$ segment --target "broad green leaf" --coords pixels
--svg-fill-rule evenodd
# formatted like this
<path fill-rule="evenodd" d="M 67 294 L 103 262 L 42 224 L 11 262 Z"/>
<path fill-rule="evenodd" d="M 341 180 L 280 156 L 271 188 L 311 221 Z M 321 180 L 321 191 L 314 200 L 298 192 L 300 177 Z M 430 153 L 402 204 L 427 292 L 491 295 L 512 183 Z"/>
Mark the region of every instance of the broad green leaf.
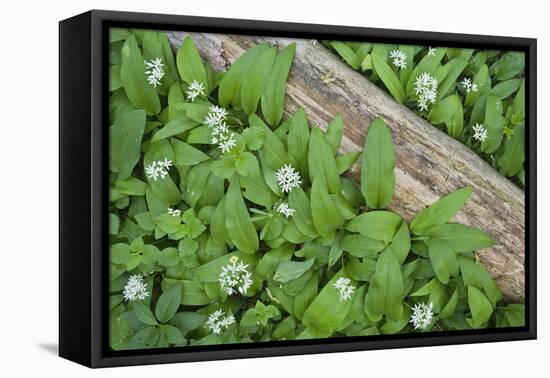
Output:
<path fill-rule="evenodd" d="M 309 138 L 309 127 L 307 123 L 306 113 L 303 108 L 299 108 L 286 122 L 289 122 L 287 143 L 289 155 L 292 157 L 298 166 L 298 170 L 306 177 L 309 176 L 308 158 Z"/>
<path fill-rule="evenodd" d="M 344 236 L 341 243 L 343 250 L 354 256 L 362 258 L 373 258 L 381 251 L 385 248 L 386 244 L 382 241 L 374 239 L 358 234 L 349 234 Z"/>
<path fill-rule="evenodd" d="M 343 237 L 343 233 L 341 232 L 334 238 L 329 252 L 328 265 L 329 269 L 333 267 L 335 263 L 339 260 L 344 250 L 342 245 L 341 242 Z"/>
<path fill-rule="evenodd" d="M 199 123 L 185 116 L 181 116 L 174 119 L 169 122 L 162 128 L 155 133 L 150 141 L 154 142 L 176 135 L 183 133 L 194 128 L 199 125 Z"/>
<path fill-rule="evenodd" d="M 307 328 L 308 332 L 314 337 L 328 337 L 336 331 L 344 320 L 352 304 L 353 299 L 344 300 L 340 300 L 338 289 L 334 288 L 335 281 L 344 275 L 343 269 L 334 275 L 326 284 L 321 291 L 309 306 L 303 315 L 302 322 Z M 350 285 L 355 286 L 355 282 L 351 281 Z"/>
<path fill-rule="evenodd" d="M 366 213 L 361 214 L 350 221 L 346 226 L 346 230 L 353 232 L 357 232 L 364 236 L 374 239 L 389 243 L 401 225 L 402 220 L 400 216 L 394 213 L 387 211 L 371 211 Z"/>
<path fill-rule="evenodd" d="M 447 133 L 451 136 L 456 139 L 460 137 L 462 133 L 464 120 L 462 104 L 459 96 L 455 94 L 445 98 L 434 106 L 430 111 L 428 115 L 428 120 L 437 125 L 444 123 L 447 129 Z"/>
<path fill-rule="evenodd" d="M 311 208 L 309 200 L 306 194 L 300 187 L 296 187 L 288 194 L 289 206 L 296 211 L 293 215 L 293 219 L 298 229 L 305 235 L 311 237 L 316 237 L 318 234 L 314 226 L 314 225 L 311 213 Z"/>
<path fill-rule="evenodd" d="M 357 56 L 355 52 L 347 45 L 343 42 L 337 41 L 333 41 L 329 43 L 345 61 L 349 65 L 356 70 L 360 69 L 361 61 Z"/>
<path fill-rule="evenodd" d="M 137 318 L 142 322 L 147 325 L 149 325 L 153 326 L 158 324 L 158 323 L 148 306 L 140 302 L 137 302 L 133 304 L 134 312 Z"/>
<path fill-rule="evenodd" d="M 496 96 L 500 101 L 510 96 L 516 92 L 520 86 L 523 80 L 519 79 L 512 79 L 501 82 L 497 84 L 491 89 L 490 94 Z"/>
<path fill-rule="evenodd" d="M 314 300 L 318 293 L 318 286 L 319 276 L 316 271 L 311 277 L 306 284 L 295 297 L 294 306 L 294 314 L 297 318 L 301 320 L 302 316 L 313 300 Z"/>
<path fill-rule="evenodd" d="M 183 40 L 176 57 L 178 71 L 183 81 L 189 85 L 194 81 L 201 83 L 206 87 L 208 86 L 206 72 L 199 53 L 195 44 L 190 36 L 186 36 Z"/>
<path fill-rule="evenodd" d="M 148 83 L 145 72 L 146 70 L 144 60 L 134 35 L 130 35 L 125 41 L 121 51 L 122 62 L 120 72 L 120 78 L 126 94 L 132 105 L 139 109 L 144 109 L 148 115 L 154 115 L 159 113 L 160 109 L 160 101 L 156 89 Z"/>
<path fill-rule="evenodd" d="M 200 282 L 188 280 L 180 280 L 167 278 L 165 277 L 162 282 L 161 286 L 163 291 L 167 291 L 179 287 L 180 291 L 181 304 L 185 306 L 202 306 L 211 303 L 212 301 L 207 295 L 205 291 L 204 284 Z M 177 314 L 174 317 L 170 318 L 170 323 L 173 323 Z"/>
<path fill-rule="evenodd" d="M 338 170 L 338 174 L 342 174 L 349 170 L 357 160 L 361 154 L 361 152 L 359 151 L 352 151 L 339 156 L 336 158 L 336 162 Z"/>
<path fill-rule="evenodd" d="M 373 321 L 379 321 L 384 314 L 389 321 L 396 321 L 400 319 L 402 312 L 401 300 L 403 295 L 403 281 L 399 263 L 394 253 L 387 249 L 380 255 L 365 298 L 365 310 L 368 317 Z"/>
<path fill-rule="evenodd" d="M 511 139 L 506 139 L 503 144 L 502 151 L 497 161 L 500 173 L 509 177 L 514 176 L 522 169 L 525 158 L 525 127 L 523 123 L 522 124 L 515 126 L 513 130 L 514 133 Z"/>
<path fill-rule="evenodd" d="M 337 229 L 342 227 L 343 223 L 343 219 L 338 210 L 334 202 L 327 191 L 326 187 L 320 178 L 314 178 L 313 180 L 311 192 L 311 212 L 314 226 L 318 233 L 325 237 L 332 237 Z"/>
<path fill-rule="evenodd" d="M 397 75 L 384 59 L 374 52 L 371 56 L 373 67 L 375 71 L 378 75 L 388 90 L 391 94 L 399 103 L 403 103 L 406 99 L 406 94 L 404 89 Z"/>
<path fill-rule="evenodd" d="M 369 208 L 380 209 L 387 207 L 391 202 L 393 195 L 395 183 L 395 154 L 390 130 L 384 123 L 382 119 L 376 118 L 371 124 L 368 130 L 363 153 L 363 157 L 361 169 L 361 189 Z"/>
<path fill-rule="evenodd" d="M 311 181 L 317 179 L 328 188 L 329 193 L 336 194 L 340 192 L 341 186 L 336 163 L 333 151 L 330 145 L 326 140 L 325 136 L 319 128 L 312 128 L 309 144 L 308 158 L 309 168 L 309 174 Z"/>
<path fill-rule="evenodd" d="M 437 67 L 440 66 L 440 63 L 446 52 L 446 48 L 436 47 L 433 55 L 426 54 L 416 66 L 413 71 L 408 81 L 406 88 L 406 93 L 409 98 L 415 98 L 416 95 L 414 85 L 417 79 L 423 72 L 433 75 Z"/>
<path fill-rule="evenodd" d="M 240 91 L 243 79 L 243 78 L 248 72 L 250 68 L 260 54 L 269 48 L 268 43 L 262 43 L 250 49 L 236 60 L 230 67 L 219 84 L 218 98 L 221 106 L 226 107 L 231 104 L 236 105 L 240 105 Z"/>
<path fill-rule="evenodd" d="M 262 113 L 267 123 L 272 127 L 277 126 L 281 120 L 283 113 L 283 109 L 286 85 L 286 83 L 296 48 L 296 43 L 291 43 L 278 54 L 273 65 L 270 76 L 261 96 L 261 103 Z"/>
<path fill-rule="evenodd" d="M 438 239 L 445 242 L 453 251 L 458 253 L 465 252 L 469 252 L 493 246 L 495 242 L 491 237 L 482 231 L 476 228 L 460 224 L 445 224 L 430 230 L 427 235 L 434 239 Z"/>
<path fill-rule="evenodd" d="M 118 172 L 118 179 L 127 179 L 131 174 L 140 157 L 141 143 L 145 126 L 146 113 L 142 110 L 136 110 L 127 112 L 118 117 L 114 124 L 109 128 L 110 134 L 110 167 L 111 171 Z"/>
<path fill-rule="evenodd" d="M 496 96 L 490 95 L 487 98 L 484 125 L 487 131 L 488 136 L 487 140 L 481 143 L 481 148 L 483 152 L 490 154 L 496 151 L 501 144 L 502 143 L 503 135 L 502 131 L 505 123 L 505 119 L 502 115 L 502 103 Z"/>
<path fill-rule="evenodd" d="M 415 297 L 427 296 L 430 295 L 438 286 L 442 285 L 441 284 L 437 277 L 435 277 L 432 279 L 412 293 L 408 296 Z"/>
<path fill-rule="evenodd" d="M 275 200 L 273 193 L 266 184 L 262 176 L 258 175 L 259 176 L 243 177 L 238 178 L 243 189 L 243 197 L 252 202 L 256 204 L 261 205 L 267 208 L 271 208 Z"/>
<path fill-rule="evenodd" d="M 278 265 L 273 277 L 276 281 L 280 282 L 285 283 L 298 278 L 310 269 L 313 265 L 315 259 L 311 259 L 302 262 L 298 261 L 281 261 Z"/>
<path fill-rule="evenodd" d="M 439 315 L 439 318 L 445 318 L 450 316 L 453 314 L 457 307 L 459 299 L 459 293 L 458 289 L 455 289 L 451 297 L 441 311 Z"/>
<path fill-rule="evenodd" d="M 430 239 L 427 244 L 430 260 L 435 273 L 437 277 L 443 284 L 447 284 L 450 277 L 458 276 L 459 270 L 458 261 L 455 252 L 444 242 L 437 239 Z"/>
<path fill-rule="evenodd" d="M 259 247 L 259 243 L 257 234 L 249 215 L 247 207 L 243 199 L 238 178 L 233 178 L 230 182 L 228 191 L 225 197 L 225 210 L 226 218 L 225 222 L 227 231 L 229 236 L 237 248 L 243 252 L 251 254 L 256 252 Z"/>
<path fill-rule="evenodd" d="M 288 155 L 284 145 L 280 140 L 258 116 L 252 113 L 249 118 L 249 123 L 252 128 L 258 128 L 264 131 L 264 142 L 261 150 L 266 163 L 270 166 L 272 170 L 277 170 L 286 164 L 288 164 Z"/>
<path fill-rule="evenodd" d="M 450 221 L 455 214 L 461 209 L 469 198 L 472 192 L 472 187 L 464 187 L 453 192 L 447 195 L 423 210 L 411 221 L 411 230 L 417 235 L 423 235 L 431 229 L 437 226 L 439 226 Z"/>
<path fill-rule="evenodd" d="M 260 167 L 258 161 L 255 156 L 255 155 L 250 152 L 246 151 L 238 155 L 235 159 L 235 168 L 237 172 L 240 176 L 251 177 L 259 177 L 260 173 Z"/>
<path fill-rule="evenodd" d="M 285 243 L 279 247 L 270 250 L 263 255 L 261 260 L 258 263 L 256 267 L 255 273 L 259 278 L 263 280 L 270 276 L 274 273 L 274 271 L 280 262 L 290 260 L 294 251 L 294 246 L 289 243 Z"/>
<path fill-rule="evenodd" d="M 175 156 L 175 161 L 176 165 L 189 166 L 193 166 L 199 163 L 210 159 L 210 157 L 200 150 L 195 148 L 184 142 L 174 138 L 172 138 L 171 141 Z"/>
<path fill-rule="evenodd" d="M 407 257 L 409 253 L 411 247 L 410 234 L 409 229 L 406 222 L 403 220 L 399 229 L 392 239 L 391 243 L 389 247 L 396 256 L 400 264 L 403 264 Z"/>
<path fill-rule="evenodd" d="M 341 144 L 342 139 L 343 135 L 344 123 L 343 117 L 340 115 L 335 116 L 328 125 L 325 137 L 326 140 L 331 147 L 335 155 L 338 150 Z"/>
<path fill-rule="evenodd" d="M 156 317 L 161 323 L 165 323 L 171 319 L 175 314 L 180 305 L 181 301 L 181 297 L 182 289 L 180 285 L 175 285 L 169 289 L 164 292 L 159 298 L 156 305 L 155 309 L 155 313 Z"/>
<path fill-rule="evenodd" d="M 437 91 L 437 99 L 440 100 L 446 97 L 456 85 L 456 81 L 462 73 L 466 67 L 468 63 L 469 56 L 473 50 L 469 50 L 470 54 L 466 56 L 458 57 L 453 59 L 447 63 L 450 67 L 448 73 L 438 86 Z"/>
<path fill-rule="evenodd" d="M 468 286 L 468 303 L 470 310 L 471 314 L 471 318 L 468 318 L 467 321 L 473 328 L 482 328 L 488 321 L 493 311 L 493 308 L 488 300 L 483 293 L 476 288 L 472 286 Z"/>
<path fill-rule="evenodd" d="M 262 94 L 268 82 L 277 54 L 277 49 L 273 47 L 262 52 L 255 60 L 242 80 L 241 93 L 241 104 L 245 113 L 249 115 L 255 113 Z"/>
<path fill-rule="evenodd" d="M 525 53 L 521 52 L 507 52 L 491 66 L 491 73 L 496 76 L 497 80 L 501 81 L 510 79 L 519 74 L 523 71 L 525 64 Z"/>

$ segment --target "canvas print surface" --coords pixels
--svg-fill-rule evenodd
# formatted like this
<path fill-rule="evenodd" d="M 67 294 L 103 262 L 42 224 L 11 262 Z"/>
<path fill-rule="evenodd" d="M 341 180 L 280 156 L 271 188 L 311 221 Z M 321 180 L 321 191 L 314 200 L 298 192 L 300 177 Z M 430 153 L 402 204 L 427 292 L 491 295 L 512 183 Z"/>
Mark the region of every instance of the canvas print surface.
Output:
<path fill-rule="evenodd" d="M 524 326 L 525 288 L 525 103 L 524 56 L 521 52 L 339 41 L 294 39 L 112 28 L 110 32 L 109 121 L 110 250 L 109 349 L 122 350 L 406 334 L 418 334 Z"/>

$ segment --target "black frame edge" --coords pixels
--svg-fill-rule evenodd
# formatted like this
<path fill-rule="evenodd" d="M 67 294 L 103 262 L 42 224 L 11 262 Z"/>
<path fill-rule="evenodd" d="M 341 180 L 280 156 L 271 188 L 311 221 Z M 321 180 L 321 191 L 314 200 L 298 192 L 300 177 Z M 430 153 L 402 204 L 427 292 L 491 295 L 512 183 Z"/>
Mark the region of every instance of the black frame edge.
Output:
<path fill-rule="evenodd" d="M 92 235 L 90 231 L 90 186 L 91 180 L 88 169 L 83 168 L 91 164 L 90 149 L 90 119 L 92 111 L 90 107 L 91 65 L 91 11 L 59 22 L 59 356 L 91 367 L 90 352 L 93 340 L 91 327 L 92 313 L 91 251 L 90 246 Z"/>

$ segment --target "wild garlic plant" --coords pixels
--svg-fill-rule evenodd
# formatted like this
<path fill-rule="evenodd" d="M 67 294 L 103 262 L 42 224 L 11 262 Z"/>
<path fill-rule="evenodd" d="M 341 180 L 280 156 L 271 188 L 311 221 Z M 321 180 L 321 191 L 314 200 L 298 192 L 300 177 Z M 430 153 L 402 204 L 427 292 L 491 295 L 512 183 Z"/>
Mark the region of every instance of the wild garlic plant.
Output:
<path fill-rule="evenodd" d="M 483 230 L 449 222 L 471 195 L 471 188 L 457 189 L 418 214 L 410 222 L 388 209 L 395 189 L 395 156 L 391 133 L 382 118 L 371 121 L 361 159 L 362 179 L 354 182 L 347 173 L 360 155 L 354 152 L 342 159 L 338 151 L 344 128 L 343 117 L 336 117 L 325 132 L 310 126 L 303 108 L 284 118 L 283 111 L 286 81 L 294 56 L 295 44 L 280 49 L 262 42 L 243 53 L 226 72 L 216 72 L 201 56 L 191 36 L 185 38 L 174 56 L 164 32 L 117 29 L 111 30 L 112 72 L 110 91 L 110 261 L 110 348 L 117 350 L 319 338 L 421 332 L 431 332 L 515 326 L 523 322 L 523 305 L 505 303 L 494 281 L 473 254 L 495 243 Z M 411 99 L 423 95 L 428 112 L 437 107 L 442 84 L 428 68 L 418 88 L 411 87 Z M 420 55 L 433 53 L 400 47 L 393 52 L 393 64 L 404 75 L 416 65 Z M 485 123 L 479 122 L 475 143 L 493 135 Z M 434 59 L 441 59 L 446 49 L 434 48 Z"/>

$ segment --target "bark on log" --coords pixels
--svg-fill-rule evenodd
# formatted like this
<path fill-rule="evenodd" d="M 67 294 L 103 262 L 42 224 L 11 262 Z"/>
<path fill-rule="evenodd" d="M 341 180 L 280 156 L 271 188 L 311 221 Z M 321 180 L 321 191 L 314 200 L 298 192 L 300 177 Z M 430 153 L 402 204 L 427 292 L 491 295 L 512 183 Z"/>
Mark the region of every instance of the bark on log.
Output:
<path fill-rule="evenodd" d="M 250 47 L 263 41 L 283 47 L 292 42 L 297 42 L 296 54 L 288 81 L 285 111 L 288 116 L 301 106 L 305 109 L 310 124 L 325 129 L 329 121 L 337 114 L 343 114 L 345 126 L 342 152 L 362 149 L 367 128 L 374 117 L 381 116 L 391 129 L 396 149 L 396 190 L 390 208 L 410 221 L 417 212 L 446 194 L 466 185 L 473 187 L 473 193 L 466 205 L 455 217 L 453 221 L 477 227 L 489 233 L 497 242 L 496 246 L 479 252 L 478 257 L 494 278 L 508 301 L 524 302 L 525 217 L 524 192 L 500 174 L 468 148 L 440 131 L 405 107 L 399 104 L 358 72 L 351 69 L 337 57 L 320 44 L 313 44 L 308 41 L 292 39 L 178 32 L 169 32 L 168 36 L 173 48 L 177 50 L 186 35 L 191 34 L 201 54 L 218 70 L 224 70 Z M 320 77 L 328 73 L 334 74 L 334 81 L 326 84 Z M 352 175 L 358 176 L 358 165 L 352 169 Z"/>

